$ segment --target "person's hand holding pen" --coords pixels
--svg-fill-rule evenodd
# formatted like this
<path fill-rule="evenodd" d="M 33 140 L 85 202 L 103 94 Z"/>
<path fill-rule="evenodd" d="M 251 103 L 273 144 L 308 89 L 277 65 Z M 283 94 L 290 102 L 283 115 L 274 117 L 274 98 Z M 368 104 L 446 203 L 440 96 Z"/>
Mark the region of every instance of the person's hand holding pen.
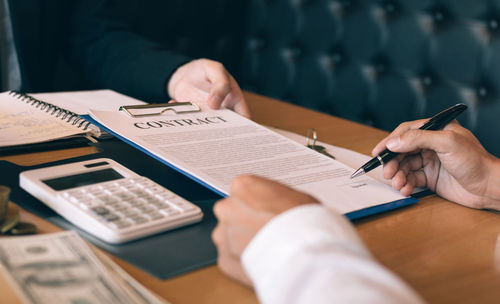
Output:
<path fill-rule="evenodd" d="M 471 132 L 460 126 L 456 120 L 450 123 L 442 131 L 431 131 L 418 129 L 428 120 L 418 120 L 403 123 L 399 126 L 388 136 L 376 145 L 372 152 L 374 156 L 379 154 L 386 148 L 391 151 L 401 153 L 384 165 L 384 177 L 392 180 L 392 186 L 404 195 L 410 195 L 415 187 L 426 187 L 447 199 L 469 207 L 482 209 L 484 208 L 500 210 L 500 160 L 487 152 Z"/>
<path fill-rule="evenodd" d="M 178 68 L 171 77 L 167 85 L 167 89 L 170 96 L 178 102 L 183 102 L 188 101 L 200 104 L 208 104 L 209 107 L 216 109 L 223 107 L 230 109 L 246 117 L 250 117 L 250 113 L 247 105 L 244 99 L 242 92 L 234 78 L 230 74 L 221 63 L 212 60 L 204 59 L 198 59 L 187 63 Z"/>

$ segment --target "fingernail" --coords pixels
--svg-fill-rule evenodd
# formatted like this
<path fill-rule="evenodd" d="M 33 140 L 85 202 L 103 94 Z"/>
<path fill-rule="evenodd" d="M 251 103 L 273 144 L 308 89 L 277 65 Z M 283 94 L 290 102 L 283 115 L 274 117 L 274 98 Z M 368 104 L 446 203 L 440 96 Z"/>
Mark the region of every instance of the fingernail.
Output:
<path fill-rule="evenodd" d="M 400 137 L 398 136 L 396 137 L 391 139 L 387 141 L 386 145 L 389 150 L 395 149 L 395 148 L 399 147 L 400 143 Z"/>

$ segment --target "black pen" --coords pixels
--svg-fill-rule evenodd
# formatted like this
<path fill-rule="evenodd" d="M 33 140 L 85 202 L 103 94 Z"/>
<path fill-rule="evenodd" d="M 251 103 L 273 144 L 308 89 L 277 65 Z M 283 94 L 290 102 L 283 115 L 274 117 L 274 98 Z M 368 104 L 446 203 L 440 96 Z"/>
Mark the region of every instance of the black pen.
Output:
<path fill-rule="evenodd" d="M 418 129 L 425 130 L 439 130 L 443 128 L 450 122 L 463 112 L 468 107 L 464 104 L 460 103 L 453 106 L 437 114 L 430 119 L 421 127 Z M 366 173 L 389 161 L 400 153 L 395 152 L 385 149 L 385 150 L 362 166 L 351 175 L 351 179 L 357 177 Z"/>

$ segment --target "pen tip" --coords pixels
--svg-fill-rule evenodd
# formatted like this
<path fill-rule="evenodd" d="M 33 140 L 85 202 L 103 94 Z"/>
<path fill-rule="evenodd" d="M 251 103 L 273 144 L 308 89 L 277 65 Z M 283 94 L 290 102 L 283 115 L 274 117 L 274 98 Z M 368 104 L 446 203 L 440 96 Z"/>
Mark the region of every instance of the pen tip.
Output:
<path fill-rule="evenodd" d="M 366 172 L 361 168 L 357 170 L 351 175 L 350 179 L 351 178 L 352 179 L 364 174 Z"/>

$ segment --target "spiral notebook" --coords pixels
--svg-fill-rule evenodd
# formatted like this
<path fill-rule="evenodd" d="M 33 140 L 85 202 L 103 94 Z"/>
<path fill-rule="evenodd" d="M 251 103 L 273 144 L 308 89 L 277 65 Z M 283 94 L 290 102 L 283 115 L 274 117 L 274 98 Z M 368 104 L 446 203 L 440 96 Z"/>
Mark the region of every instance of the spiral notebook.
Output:
<path fill-rule="evenodd" d="M 96 142 L 95 138 L 101 138 L 105 135 L 99 128 L 75 113 L 25 94 L 10 91 L 6 92 L 0 93 L 0 153 L 18 152 L 21 150 L 32 151 L 36 151 L 43 148 L 56 148 L 62 145 L 68 146 L 85 145 L 91 142 Z"/>

